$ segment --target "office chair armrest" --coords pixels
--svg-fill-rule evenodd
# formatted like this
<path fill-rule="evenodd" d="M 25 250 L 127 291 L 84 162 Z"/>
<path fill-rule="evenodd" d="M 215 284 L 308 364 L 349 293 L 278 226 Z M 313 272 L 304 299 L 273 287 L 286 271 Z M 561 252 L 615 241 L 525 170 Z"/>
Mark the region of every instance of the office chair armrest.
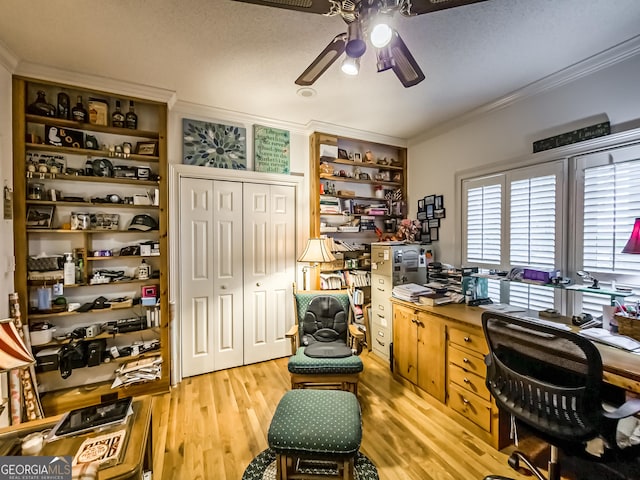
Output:
<path fill-rule="evenodd" d="M 619 419 L 626 418 L 630 416 L 634 415 L 640 412 L 640 398 L 632 398 L 619 407 L 615 410 L 610 412 L 607 411 L 603 412 L 603 416 L 607 418 L 614 419 Z"/>

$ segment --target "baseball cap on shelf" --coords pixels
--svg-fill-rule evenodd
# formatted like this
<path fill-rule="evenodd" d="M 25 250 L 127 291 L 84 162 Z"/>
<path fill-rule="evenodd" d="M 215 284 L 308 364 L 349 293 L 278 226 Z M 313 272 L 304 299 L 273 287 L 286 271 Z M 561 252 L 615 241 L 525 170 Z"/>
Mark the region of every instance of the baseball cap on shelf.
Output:
<path fill-rule="evenodd" d="M 155 219 L 149 215 L 145 214 L 141 214 L 135 216 L 132 220 L 127 230 L 138 230 L 143 231 L 156 230 L 158 229 L 158 225 Z"/>

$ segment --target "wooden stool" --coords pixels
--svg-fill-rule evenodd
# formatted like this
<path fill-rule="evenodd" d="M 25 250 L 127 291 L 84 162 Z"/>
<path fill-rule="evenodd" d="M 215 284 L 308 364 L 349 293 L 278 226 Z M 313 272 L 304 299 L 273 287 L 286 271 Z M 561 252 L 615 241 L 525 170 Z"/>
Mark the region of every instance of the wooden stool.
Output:
<path fill-rule="evenodd" d="M 268 433 L 268 445 L 276 452 L 277 480 L 286 480 L 320 478 L 339 478 L 343 480 L 354 480 L 354 461 L 361 444 L 362 430 L 360 406 L 355 395 L 349 392 L 336 390 L 299 390 L 288 391 L 280 401 L 274 414 Z M 298 465 L 310 464 L 314 468 L 326 474 L 330 469 L 336 473 L 322 476 L 301 472 Z"/>

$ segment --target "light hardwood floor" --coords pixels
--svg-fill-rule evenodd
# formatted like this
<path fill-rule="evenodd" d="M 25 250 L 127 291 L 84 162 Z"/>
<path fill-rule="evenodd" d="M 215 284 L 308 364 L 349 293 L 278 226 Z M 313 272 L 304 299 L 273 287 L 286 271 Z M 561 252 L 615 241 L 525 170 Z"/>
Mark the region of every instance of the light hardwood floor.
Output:
<path fill-rule="evenodd" d="M 267 447 L 267 432 L 274 411 L 280 398 L 290 387 L 286 358 L 222 371 L 183 380 L 170 394 L 155 397 L 153 413 L 154 463 L 154 480 L 240 480 L 245 468 L 251 459 Z M 359 396 L 363 417 L 363 438 L 361 450 L 377 467 L 381 480 L 466 480 L 481 479 L 488 473 L 502 474 L 519 479 L 532 478 L 517 475 L 506 465 L 507 454 L 496 451 L 475 437 L 392 377 L 387 365 L 372 354 L 362 354 L 365 368 L 359 387 Z"/>

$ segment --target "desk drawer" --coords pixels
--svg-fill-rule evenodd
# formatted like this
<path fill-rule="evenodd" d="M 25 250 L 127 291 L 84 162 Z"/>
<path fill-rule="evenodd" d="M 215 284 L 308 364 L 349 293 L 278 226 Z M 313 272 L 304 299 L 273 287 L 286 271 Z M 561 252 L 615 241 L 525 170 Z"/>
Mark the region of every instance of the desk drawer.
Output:
<path fill-rule="evenodd" d="M 485 378 L 470 372 L 454 364 L 450 363 L 448 372 L 449 374 L 449 380 L 458 386 L 477 395 L 483 399 L 489 401 L 490 399 L 490 394 L 485 384 Z"/>
<path fill-rule="evenodd" d="M 489 351 L 488 346 L 482 332 L 472 333 L 459 329 L 450 327 L 448 331 L 449 335 L 449 340 L 450 342 L 464 347 L 479 353 L 485 356 Z"/>
<path fill-rule="evenodd" d="M 464 416 L 487 432 L 491 432 L 491 404 L 470 392 L 461 388 L 454 384 L 449 384 L 449 407 Z"/>
<path fill-rule="evenodd" d="M 456 365 L 459 367 L 482 377 L 486 377 L 486 368 L 483 357 L 472 351 L 461 349 L 449 344 L 448 355 L 449 353 L 449 363 Z"/>

